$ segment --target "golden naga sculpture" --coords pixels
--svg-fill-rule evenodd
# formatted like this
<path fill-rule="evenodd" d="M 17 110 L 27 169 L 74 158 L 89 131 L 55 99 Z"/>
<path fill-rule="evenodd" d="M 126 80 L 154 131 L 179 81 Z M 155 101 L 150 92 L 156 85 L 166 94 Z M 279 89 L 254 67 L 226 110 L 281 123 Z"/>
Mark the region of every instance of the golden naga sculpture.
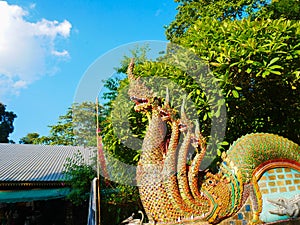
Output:
<path fill-rule="evenodd" d="M 142 147 L 142 152 L 139 162 L 136 176 L 139 187 L 140 196 L 150 224 L 259 224 L 288 219 L 299 215 L 299 211 L 300 177 L 300 147 L 295 143 L 287 139 L 274 134 L 260 133 L 249 134 L 240 138 L 232 144 L 227 153 L 222 156 L 223 161 L 220 165 L 217 173 L 208 172 L 199 174 L 199 167 L 206 151 L 206 143 L 198 129 L 194 129 L 192 124 L 186 116 L 182 106 L 181 118 L 176 118 L 174 110 L 170 107 L 167 96 L 164 104 L 144 85 L 142 81 L 133 74 L 134 64 L 133 59 L 128 68 L 128 76 L 130 84 L 128 93 L 132 101 L 136 102 L 135 111 L 148 111 L 152 113 Z M 195 150 L 195 155 L 192 159 L 191 165 L 187 167 L 187 157 L 188 149 L 192 146 Z M 170 124 L 171 130 L 170 139 L 166 141 L 167 124 Z M 179 144 L 179 134 L 184 134 L 184 141 Z M 288 215 L 289 206 L 294 210 L 292 214 Z M 289 201 L 294 205 L 288 206 Z M 237 223 L 228 223 L 233 220 Z M 285 201 L 281 201 L 282 197 Z"/>

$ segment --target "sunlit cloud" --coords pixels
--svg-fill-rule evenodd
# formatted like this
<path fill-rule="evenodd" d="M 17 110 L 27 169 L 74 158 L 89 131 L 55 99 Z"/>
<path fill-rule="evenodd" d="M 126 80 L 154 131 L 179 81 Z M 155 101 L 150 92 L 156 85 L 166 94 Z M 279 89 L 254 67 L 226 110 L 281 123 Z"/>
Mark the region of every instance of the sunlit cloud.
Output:
<path fill-rule="evenodd" d="M 19 94 L 21 89 L 28 87 L 31 83 L 52 72 L 53 70 L 45 60 L 58 60 L 64 58 L 69 57 L 69 52 L 64 49 L 61 50 L 56 48 L 55 43 L 58 37 L 61 39 L 66 39 L 69 37 L 72 26 L 70 22 L 66 20 L 61 22 L 54 20 L 55 21 L 50 21 L 44 18 L 36 22 L 29 22 L 26 18 L 30 13 L 18 5 L 11 5 L 4 1 L 0 1 L 0 86 L 0 100 L 5 97 L 14 94 Z M 29 8 L 31 9 L 35 8 L 35 4 L 31 4 Z"/>
<path fill-rule="evenodd" d="M 56 56 L 69 57 L 69 52 L 67 50 L 59 51 L 54 50 L 53 49 L 52 54 Z"/>

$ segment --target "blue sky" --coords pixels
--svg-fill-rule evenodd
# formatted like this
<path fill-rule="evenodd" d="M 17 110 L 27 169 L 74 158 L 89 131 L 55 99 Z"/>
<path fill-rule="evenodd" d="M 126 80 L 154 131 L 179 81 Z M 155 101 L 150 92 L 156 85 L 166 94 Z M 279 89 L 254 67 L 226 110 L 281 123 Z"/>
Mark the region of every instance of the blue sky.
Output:
<path fill-rule="evenodd" d="M 14 123 L 15 130 L 9 137 L 16 142 L 28 133 L 36 132 L 42 135 L 49 135 L 48 125 L 56 124 L 60 115 L 64 115 L 73 102 L 76 91 L 85 74 L 96 60 L 110 53 L 115 53 L 120 48 L 136 42 L 140 43 L 147 40 L 166 41 L 164 26 L 169 24 L 174 18 L 176 14 L 176 4 L 171 0 L 141 0 L 137 1 L 129 0 L 117 0 L 113 1 L 107 0 L 57 0 L 47 1 L 43 0 L 31 1 L 20 0 L 16 1 L 0 1 L 0 102 L 4 103 L 9 111 L 13 111 L 18 116 Z"/>

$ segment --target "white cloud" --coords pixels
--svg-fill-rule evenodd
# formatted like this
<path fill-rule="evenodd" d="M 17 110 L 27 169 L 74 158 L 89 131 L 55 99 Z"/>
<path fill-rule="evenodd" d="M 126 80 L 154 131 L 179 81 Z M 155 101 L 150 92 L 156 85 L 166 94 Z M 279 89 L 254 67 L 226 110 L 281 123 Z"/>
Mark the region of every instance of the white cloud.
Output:
<path fill-rule="evenodd" d="M 19 89 L 19 88 L 23 88 L 27 87 L 27 82 L 22 80 L 20 80 L 16 81 L 13 85 L 13 87 Z"/>
<path fill-rule="evenodd" d="M 69 52 L 67 50 L 59 51 L 53 50 L 52 53 L 53 55 L 58 56 L 69 57 Z"/>
<path fill-rule="evenodd" d="M 34 9 L 36 6 L 36 4 L 35 3 L 31 3 L 29 6 L 30 9 Z"/>
<path fill-rule="evenodd" d="M 53 69 L 46 65 L 46 60 L 51 58 L 58 59 L 69 57 L 69 54 L 67 50 L 60 50 L 56 49 L 55 44 L 57 37 L 68 38 L 70 35 L 70 31 L 72 26 L 70 22 L 66 20 L 62 22 L 55 21 L 50 21 L 46 19 L 42 19 L 34 23 L 26 20 L 26 16 L 30 13 L 17 5 L 10 5 L 5 1 L 0 1 L 0 86 L 0 101 L 3 96 L 13 94 L 18 94 L 21 89 L 26 87 L 36 80 L 49 73 Z M 29 8 L 35 8 L 34 3 Z"/>
<path fill-rule="evenodd" d="M 36 23 L 37 24 L 32 24 L 34 30 L 36 35 L 47 36 L 54 38 L 58 35 L 60 35 L 66 38 L 67 37 L 69 36 L 71 27 L 71 24 L 67 21 L 66 20 L 61 23 L 60 23 L 57 21 L 49 21 L 45 19 L 42 19 L 42 20 Z"/>

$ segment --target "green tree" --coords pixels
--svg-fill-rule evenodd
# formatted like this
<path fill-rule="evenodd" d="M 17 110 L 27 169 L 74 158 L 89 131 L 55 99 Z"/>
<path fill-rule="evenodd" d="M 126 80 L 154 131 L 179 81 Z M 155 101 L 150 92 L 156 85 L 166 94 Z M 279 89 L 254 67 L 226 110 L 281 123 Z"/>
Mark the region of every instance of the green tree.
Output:
<path fill-rule="evenodd" d="M 285 18 L 291 20 L 299 20 L 300 18 L 300 1 L 298 0 L 273 0 L 261 13 L 262 17 L 263 16 L 267 15 L 269 18 L 274 19 Z"/>
<path fill-rule="evenodd" d="M 214 76 L 219 79 L 219 83 L 224 91 L 227 107 L 228 114 L 227 131 L 227 138 L 231 142 L 240 136 L 252 132 L 270 132 L 280 134 L 289 138 L 297 142 L 299 139 L 299 131 L 293 127 L 300 127 L 300 121 L 299 83 L 300 73 L 299 65 L 300 49 L 300 23 L 297 21 L 293 21 L 282 19 L 271 20 L 262 18 L 253 20 L 249 19 L 220 21 L 208 18 L 204 20 L 198 20 L 194 24 L 177 43 L 189 49 L 192 49 L 204 62 L 208 64 Z"/>
<path fill-rule="evenodd" d="M 60 116 L 57 124 L 50 126 L 50 132 L 49 136 L 40 136 L 36 133 L 30 133 L 20 139 L 20 143 L 25 144 L 35 144 L 58 145 L 87 146 L 92 147 L 96 147 L 96 107 L 95 103 L 87 102 L 80 103 L 82 104 L 75 103 L 68 109 L 66 115 Z M 73 157 L 68 159 L 65 165 L 65 173 L 67 180 L 67 184 L 71 187 L 71 191 L 67 198 L 74 204 L 78 206 L 87 206 L 89 195 L 91 182 L 96 175 L 96 162 L 92 165 L 85 164 L 83 157 L 79 151 Z"/>
<path fill-rule="evenodd" d="M 41 136 L 33 134 L 28 134 L 19 141 L 22 143 L 29 141 L 35 144 L 57 145 L 88 146 L 96 146 L 96 109 L 95 103 L 87 102 L 80 103 L 82 104 L 75 103 L 70 107 L 65 115 L 60 116 L 57 124 L 49 126 L 51 128 L 49 136 Z M 102 113 L 101 109 L 99 113 Z"/>
<path fill-rule="evenodd" d="M 141 135 L 138 137 L 142 138 L 141 134 L 145 128 L 146 121 L 142 124 L 133 124 L 138 122 L 137 118 L 141 118 L 141 115 L 132 109 L 133 103 L 129 101 L 127 93 L 128 87 L 128 83 L 127 79 L 122 79 L 117 76 L 117 77 L 109 79 L 104 84 L 108 91 L 103 94 L 102 98 L 108 101 L 105 112 L 105 118 L 100 124 L 103 136 L 103 141 L 106 151 L 112 156 L 123 162 L 130 164 L 136 164 L 138 159 L 139 153 L 126 146 L 126 142 L 130 140 L 132 130 L 124 129 L 125 128 L 129 128 L 123 123 L 130 117 L 132 118 L 131 125 L 135 130 L 133 135 Z M 146 46 L 139 47 L 138 45 L 135 49 L 131 50 L 131 56 L 124 56 L 124 59 L 120 63 L 120 67 L 115 68 L 117 74 L 125 74 L 131 58 L 134 58 L 137 65 L 141 64 L 147 60 L 147 52 L 150 48 Z M 130 112 L 126 109 L 131 109 Z M 123 112 L 128 112 L 127 115 Z"/>
<path fill-rule="evenodd" d="M 34 132 L 35 133 L 29 133 L 24 137 L 20 139 L 19 143 L 22 144 L 35 144 L 35 141 L 38 137 L 39 139 L 39 134 Z"/>
<path fill-rule="evenodd" d="M 0 143 L 6 143 L 13 142 L 8 139 L 11 132 L 12 133 L 14 129 L 13 123 L 15 118 L 17 117 L 15 113 L 7 111 L 6 110 L 6 105 L 5 105 L 0 102 Z"/>
<path fill-rule="evenodd" d="M 293 127 L 300 127 L 299 79 L 300 75 L 299 65 L 300 44 L 300 26 L 298 21 L 289 20 L 285 18 L 275 19 L 270 19 L 267 13 L 259 17 L 261 10 L 267 12 L 266 1 L 213 1 L 213 4 L 208 1 L 180 1 L 179 16 L 167 29 L 178 34 L 168 36 L 171 41 L 196 54 L 210 69 L 213 75 L 211 83 L 218 83 L 222 90 L 227 110 L 227 123 L 225 143 L 231 143 L 242 135 L 253 132 L 268 132 L 280 134 L 296 142 L 299 142 L 299 131 Z M 210 123 L 213 118 L 217 118 L 221 112 L 218 104 L 213 110 L 210 103 L 212 99 L 204 90 L 202 77 L 192 79 L 179 68 L 172 67 L 172 62 L 184 60 L 184 55 L 179 54 L 173 59 L 168 57 L 168 52 L 161 62 L 148 62 L 140 64 L 135 67 L 135 74 L 144 77 L 159 77 L 166 78 L 175 82 L 188 94 L 188 98 L 195 103 L 196 113 L 200 121 L 204 135 L 208 136 L 211 128 Z M 125 131 L 118 131 L 120 139 L 114 132 L 110 121 L 103 131 L 105 133 L 104 140 L 107 140 L 110 151 L 124 159 L 122 154 L 129 152 L 121 145 L 131 138 Z M 142 117 L 131 112 L 128 117 L 135 123 L 130 123 L 131 132 L 141 138 L 145 129 L 145 123 L 141 124 Z M 118 97 L 125 99 L 118 101 L 112 100 L 112 104 L 121 104 L 113 106 L 121 110 L 130 107 L 130 103 L 126 103 L 125 91 L 126 81 L 122 81 L 118 91 Z M 187 24 L 182 30 L 178 31 L 176 26 L 183 22 Z M 112 118 L 120 118 L 119 121 L 124 121 L 121 113 L 117 113 Z M 180 104 L 179 100 L 173 99 L 172 103 L 176 108 Z M 196 11 L 198 16 L 191 16 L 190 9 Z M 163 90 L 159 92 L 160 96 L 164 96 Z M 189 60 L 182 63 L 188 66 Z M 179 18 L 186 18 L 182 22 Z M 133 159 L 139 159 L 135 155 Z M 171 48 L 167 51 L 173 52 Z"/>
<path fill-rule="evenodd" d="M 60 116 L 57 124 L 49 126 L 51 128 L 49 136 L 45 136 L 37 137 L 34 141 L 35 144 L 56 145 L 76 145 L 75 136 L 73 131 L 72 110 L 73 109 L 69 108 L 66 115 Z"/>
<path fill-rule="evenodd" d="M 173 0 L 179 4 L 177 8 L 178 12 L 174 21 L 173 20 L 166 30 L 166 35 L 169 40 L 173 41 L 177 38 L 180 38 L 187 30 L 187 29 L 193 25 L 196 20 L 207 18 L 213 18 L 219 21 L 228 20 L 235 20 L 240 19 L 246 17 L 255 17 L 258 10 L 259 10 L 266 6 L 268 2 L 267 0 L 235 0 L 231 1 L 223 0 L 216 0 L 212 1 L 208 0 Z"/>
<path fill-rule="evenodd" d="M 72 187 L 71 191 L 67 197 L 73 204 L 78 205 L 76 206 L 86 204 L 89 198 L 90 192 L 91 182 L 96 175 L 96 171 L 94 167 L 94 165 L 86 165 L 83 158 L 83 157 L 79 150 L 74 156 L 71 160 L 71 158 L 67 159 L 67 162 L 64 166 L 65 168 L 64 172 L 66 176 L 67 184 L 71 186 Z"/>
<path fill-rule="evenodd" d="M 91 102 L 82 102 L 81 104 L 75 103 L 72 106 L 73 118 L 72 116 L 73 127 L 73 131 L 75 136 L 76 144 L 82 146 L 97 146 L 96 131 L 97 127 L 95 126 L 97 125 L 96 120 L 97 116 L 96 115 L 96 104 Z M 99 108 L 98 113 L 98 118 L 100 122 L 103 120 L 103 108 L 100 104 L 98 107 Z"/>

